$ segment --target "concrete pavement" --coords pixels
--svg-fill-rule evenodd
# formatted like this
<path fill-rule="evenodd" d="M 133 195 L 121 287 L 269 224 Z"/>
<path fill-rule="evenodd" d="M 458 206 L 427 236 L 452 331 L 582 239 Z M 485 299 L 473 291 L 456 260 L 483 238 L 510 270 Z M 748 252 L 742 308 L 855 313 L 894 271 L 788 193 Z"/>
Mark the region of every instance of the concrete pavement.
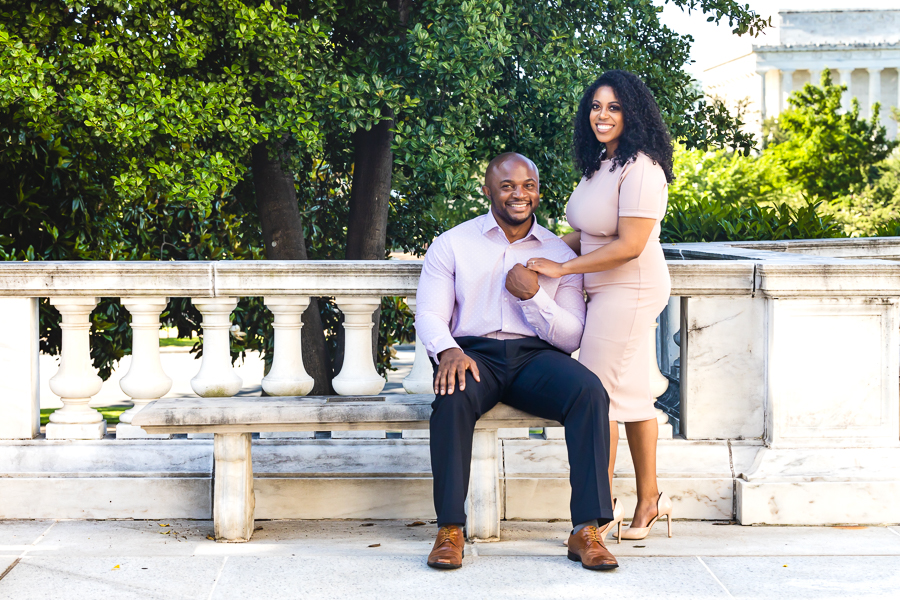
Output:
<path fill-rule="evenodd" d="M 502 542 L 468 545 L 464 567 L 457 571 L 435 571 L 424 565 L 436 527 L 400 521 L 259 521 L 252 541 L 245 544 L 218 544 L 210 540 L 213 523 L 206 521 L 0 521 L 0 590 L 2 600 L 115 598 L 122 599 L 189 598 L 193 599 L 350 598 L 420 599 L 437 596 L 475 598 L 573 598 L 599 595 L 613 599 L 640 598 L 815 598 L 894 598 L 900 586 L 900 528 L 753 527 L 705 522 L 676 521 L 672 540 L 665 537 L 665 528 L 658 525 L 647 540 L 610 545 L 621 566 L 613 572 L 589 572 L 565 557 L 566 523 L 504 522 Z"/>

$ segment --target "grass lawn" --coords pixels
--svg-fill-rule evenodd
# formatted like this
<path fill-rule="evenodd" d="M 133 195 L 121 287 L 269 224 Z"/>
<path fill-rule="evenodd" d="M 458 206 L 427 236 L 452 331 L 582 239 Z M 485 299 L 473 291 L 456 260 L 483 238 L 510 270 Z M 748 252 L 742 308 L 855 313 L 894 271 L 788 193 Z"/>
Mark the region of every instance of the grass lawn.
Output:
<path fill-rule="evenodd" d="M 98 407 L 97 410 L 103 415 L 107 422 L 107 425 L 114 425 L 119 423 L 119 416 L 130 407 L 124 406 L 111 406 L 109 407 Z M 49 421 L 49 417 L 56 409 L 41 409 L 40 414 L 40 425 L 46 425 Z"/>
<path fill-rule="evenodd" d="M 186 346 L 191 347 L 195 344 L 200 342 L 200 338 L 160 338 L 159 341 L 161 347 L 172 346 Z"/>

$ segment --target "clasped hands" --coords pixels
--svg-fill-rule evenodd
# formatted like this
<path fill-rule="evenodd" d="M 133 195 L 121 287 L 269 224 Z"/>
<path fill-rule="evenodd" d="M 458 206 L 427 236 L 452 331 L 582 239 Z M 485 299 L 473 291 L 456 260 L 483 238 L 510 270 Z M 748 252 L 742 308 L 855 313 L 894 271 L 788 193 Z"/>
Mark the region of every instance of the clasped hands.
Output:
<path fill-rule="evenodd" d="M 562 264 L 545 258 L 532 258 L 527 261 L 525 266 L 517 264 L 508 272 L 506 282 L 506 289 L 513 295 L 522 300 L 530 299 L 536 294 L 539 288 L 538 275 L 543 275 L 553 278 L 559 278 L 565 275 Z"/>
<path fill-rule="evenodd" d="M 465 389 L 466 370 L 471 371 L 476 382 L 480 382 L 480 375 L 476 361 L 467 356 L 460 348 L 456 347 L 445 350 L 439 354 L 439 362 L 434 381 L 434 393 L 438 395 L 453 394 L 458 381 L 460 391 Z M 540 258 L 532 258 L 527 263 L 528 267 L 516 263 L 507 274 L 505 286 L 508 292 L 521 300 L 531 299 L 539 291 L 538 273 L 558 278 L 561 274 L 555 274 L 560 269 L 560 265 L 556 262 Z"/>

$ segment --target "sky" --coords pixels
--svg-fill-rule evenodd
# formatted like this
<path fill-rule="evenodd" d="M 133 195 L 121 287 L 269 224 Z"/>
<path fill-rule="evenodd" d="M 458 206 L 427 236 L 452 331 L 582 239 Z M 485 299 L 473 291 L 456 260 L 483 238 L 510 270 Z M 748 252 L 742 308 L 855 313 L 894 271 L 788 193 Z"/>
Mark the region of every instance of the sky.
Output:
<path fill-rule="evenodd" d="M 665 4 L 661 20 L 664 24 L 678 33 L 692 35 L 695 41 L 692 47 L 691 57 L 695 62 L 687 67 L 687 71 L 702 82 L 704 69 L 720 63 L 725 59 L 738 57 L 749 52 L 752 44 L 766 43 L 764 34 L 757 38 L 732 34 L 727 22 L 722 25 L 706 22 L 707 16 L 698 11 L 689 14 L 670 4 Z M 900 9 L 900 0 L 858 0 L 851 2 L 844 0 L 738 0 L 743 4 L 749 4 L 751 9 L 764 17 L 774 17 L 779 10 L 821 10 L 853 8 L 858 9 L 884 9 L 889 8 Z M 656 0 L 656 4 L 663 4 L 663 0 Z"/>

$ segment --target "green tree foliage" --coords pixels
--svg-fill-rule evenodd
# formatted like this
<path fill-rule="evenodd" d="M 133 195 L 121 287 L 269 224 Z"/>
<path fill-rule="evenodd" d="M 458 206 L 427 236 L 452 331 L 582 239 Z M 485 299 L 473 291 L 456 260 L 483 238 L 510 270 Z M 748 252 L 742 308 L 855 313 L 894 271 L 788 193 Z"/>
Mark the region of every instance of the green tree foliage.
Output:
<path fill-rule="evenodd" d="M 744 204 L 722 204 L 708 198 L 688 198 L 670 201 L 668 214 L 662 225 L 661 240 L 669 243 L 811 239 L 841 237 L 842 232 L 837 222 L 829 215 L 819 213 L 817 202 L 794 207 L 784 202 L 771 205 L 751 201 Z"/>
<path fill-rule="evenodd" d="M 896 149 L 889 158 L 874 166 L 870 172 L 871 182 L 861 191 L 840 196 L 826 205 L 825 210 L 841 223 L 845 235 L 865 237 L 871 236 L 898 235 L 887 231 L 900 231 L 900 154 Z"/>
<path fill-rule="evenodd" d="M 677 148 L 674 166 L 676 180 L 670 185 L 667 215 L 662 225 L 661 240 L 672 243 L 825 238 L 841 236 L 841 230 L 834 217 L 820 210 L 821 201 L 810 202 L 798 196 L 787 183 L 784 169 L 765 152 L 755 156 L 746 156 L 733 152 L 719 151 L 707 152 Z"/>
<path fill-rule="evenodd" d="M 900 219 L 900 160 L 896 155 L 886 160 L 897 143 L 888 139 L 885 128 L 878 123 L 879 107 L 874 104 L 870 120 L 860 119 L 858 101 L 853 98 L 850 111 L 841 112 L 840 99 L 847 86 L 833 85 L 825 69 L 820 86 L 808 85 L 789 96 L 790 109 L 763 123 L 764 142 L 762 151 L 754 156 L 721 150 L 712 152 L 678 149 L 675 162 L 676 179 L 669 189 L 669 212 L 663 227 L 663 236 L 672 242 L 819 238 L 846 235 L 881 235 L 900 229 L 895 220 Z"/>
<path fill-rule="evenodd" d="M 526 1 L 388 0 L 263 1 L 259 0 L 0 0 L 0 217 L 0 250 L 4 259 L 48 259 L 383 258 L 391 247 L 421 253 L 435 234 L 478 210 L 480 173 L 490 156 L 509 149 L 530 155 L 542 169 L 545 217 L 558 217 L 577 178 L 570 161 L 571 122 L 581 90 L 604 70 L 623 67 L 641 75 L 653 90 L 673 133 L 690 148 L 726 145 L 746 153 L 753 142 L 720 104 L 704 102 L 684 71 L 690 40 L 659 24 L 659 8 L 650 0 L 583 0 L 535 5 Z M 94 360 L 104 373 L 129 345 L 125 316 L 115 301 L 106 301 L 95 313 Z M 756 34 L 769 23 L 734 0 L 668 0 L 673 4 L 728 24 L 738 34 Z M 270 347 L 268 317 L 257 300 L 244 299 L 234 317 L 247 337 L 234 340 L 234 350 Z M 408 317 L 399 318 L 402 302 L 385 300 L 394 322 L 381 326 L 381 343 L 410 336 Z M 196 316 L 181 298 L 172 302 L 168 316 L 187 330 L 196 326 Z M 320 314 L 334 350 L 339 330 L 333 308 L 323 303 Z M 301 243 L 294 254 L 273 254 L 272 235 Z M 54 329 L 46 318 L 48 350 L 54 348 Z M 285 209 L 297 216 L 294 220 L 277 218 Z"/>
<path fill-rule="evenodd" d="M 849 111 L 841 111 L 841 94 L 847 90 L 847 85 L 833 86 L 828 69 L 823 69 L 820 87 L 808 84 L 801 90 L 793 93 L 787 99 L 791 108 L 782 112 L 778 119 L 778 127 L 785 141 L 770 144 L 768 148 L 777 162 L 782 165 L 788 176 L 808 197 L 832 200 L 842 195 L 858 192 L 870 181 L 876 164 L 888 157 L 895 144 L 887 138 L 886 130 L 879 122 L 880 107 L 878 103 L 873 105 L 871 119 L 861 120 L 858 101 L 853 97 Z"/>

